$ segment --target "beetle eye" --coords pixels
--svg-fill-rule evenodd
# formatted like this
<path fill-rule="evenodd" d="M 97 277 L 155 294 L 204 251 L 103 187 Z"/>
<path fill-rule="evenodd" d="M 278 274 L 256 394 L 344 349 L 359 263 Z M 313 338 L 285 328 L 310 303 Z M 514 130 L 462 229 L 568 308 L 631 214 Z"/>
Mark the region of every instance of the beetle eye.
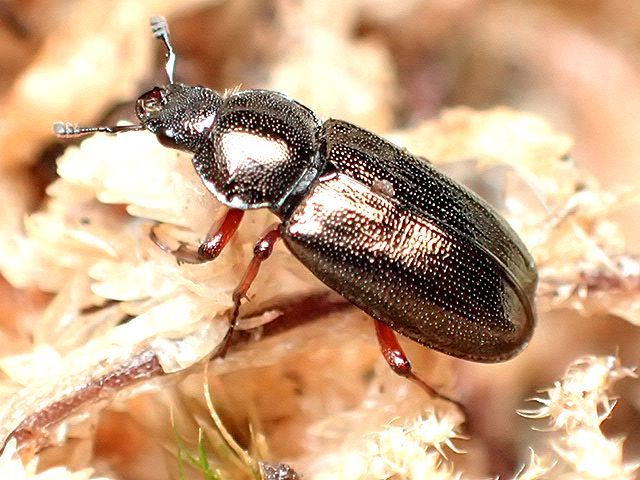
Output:
<path fill-rule="evenodd" d="M 165 90 L 159 87 L 155 87 L 138 98 L 136 106 L 136 112 L 139 117 L 144 117 L 161 110 L 166 102 L 166 97 Z"/>

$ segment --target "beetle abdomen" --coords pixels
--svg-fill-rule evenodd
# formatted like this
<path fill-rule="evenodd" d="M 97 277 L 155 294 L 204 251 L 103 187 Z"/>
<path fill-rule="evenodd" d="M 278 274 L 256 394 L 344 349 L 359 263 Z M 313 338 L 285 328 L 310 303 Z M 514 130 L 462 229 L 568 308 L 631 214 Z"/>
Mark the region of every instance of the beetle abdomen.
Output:
<path fill-rule="evenodd" d="M 323 129 L 321 153 L 332 173 L 319 178 L 285 221 L 282 233 L 288 248 L 322 281 L 375 318 L 415 341 L 448 354 L 470 360 L 490 362 L 508 359 L 523 349 L 531 336 L 535 322 L 532 306 L 536 277 L 533 261 L 516 234 L 483 201 L 424 162 L 377 136 L 344 122 L 330 120 Z"/>

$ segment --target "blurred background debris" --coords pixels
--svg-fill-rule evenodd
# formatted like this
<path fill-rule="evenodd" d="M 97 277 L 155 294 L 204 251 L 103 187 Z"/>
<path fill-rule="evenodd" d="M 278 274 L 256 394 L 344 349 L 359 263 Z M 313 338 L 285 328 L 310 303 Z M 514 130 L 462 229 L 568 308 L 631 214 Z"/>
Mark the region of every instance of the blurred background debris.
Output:
<path fill-rule="evenodd" d="M 467 406 L 465 422 L 450 406 L 430 399 L 388 371 L 379 354 L 371 326 L 363 314 L 342 304 L 280 247 L 260 275 L 243 310 L 247 329 L 275 319 L 306 324 L 258 338 L 246 332 L 226 360 L 211 363 L 209 379 L 214 404 L 230 433 L 253 458 L 313 478 L 478 478 L 632 478 L 640 455 L 640 396 L 632 368 L 640 357 L 640 173 L 640 3 L 617 0 L 265 0 L 74 0 L 0 0 L 0 432 L 2 444 L 17 431 L 0 458 L 1 477 L 61 479 L 177 479 L 180 448 L 195 452 L 204 444 L 221 478 L 249 478 L 214 430 L 203 396 L 202 359 L 224 333 L 212 317 L 228 308 L 237 273 L 248 261 L 253 241 L 273 219 L 265 212 L 252 212 L 226 255 L 210 267 L 178 266 L 147 240 L 148 228 L 154 219 L 181 226 L 163 226 L 166 238 L 194 242 L 222 212 L 198 181 L 186 156 L 177 156 L 144 134 L 90 138 L 78 148 L 56 141 L 50 126 L 60 120 L 89 125 L 135 120 L 132 103 L 139 94 L 164 81 L 163 50 L 147 26 L 151 14 L 167 15 L 178 57 L 177 80 L 221 90 L 237 87 L 279 89 L 321 115 L 352 121 L 426 157 L 479 192 L 502 211 L 533 252 L 540 268 L 539 325 L 529 349 L 508 364 L 482 365 L 452 359 L 404 342 L 420 373 Z M 202 478 L 202 471 L 186 464 L 183 478 Z M 551 420 L 523 418 L 516 410 L 529 410 L 528 415 Z"/>

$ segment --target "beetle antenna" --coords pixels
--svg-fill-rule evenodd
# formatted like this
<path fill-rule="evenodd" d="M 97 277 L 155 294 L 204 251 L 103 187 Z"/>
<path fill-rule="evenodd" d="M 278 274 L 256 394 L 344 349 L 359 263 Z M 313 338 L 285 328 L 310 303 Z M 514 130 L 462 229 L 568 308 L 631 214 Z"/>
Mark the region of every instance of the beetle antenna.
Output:
<path fill-rule="evenodd" d="M 88 127 L 82 127 L 69 123 L 59 122 L 55 122 L 53 128 L 55 135 L 59 137 L 78 137 L 87 135 L 98 132 L 104 132 L 110 134 L 116 134 L 122 132 L 143 130 L 146 128 L 142 125 L 128 125 L 110 126 Z"/>
<path fill-rule="evenodd" d="M 167 49 L 167 60 L 165 68 L 170 84 L 174 83 L 174 77 L 176 57 L 170 38 L 169 28 L 166 19 L 161 16 L 152 16 L 150 20 L 150 24 L 155 37 L 162 40 Z"/>

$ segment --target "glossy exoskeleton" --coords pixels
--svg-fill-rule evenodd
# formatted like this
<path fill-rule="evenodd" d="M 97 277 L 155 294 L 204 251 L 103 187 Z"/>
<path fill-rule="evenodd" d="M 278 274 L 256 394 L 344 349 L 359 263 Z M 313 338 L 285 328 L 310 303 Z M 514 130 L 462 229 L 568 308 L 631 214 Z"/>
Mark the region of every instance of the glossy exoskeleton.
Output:
<path fill-rule="evenodd" d="M 164 19 L 153 18 L 152 25 L 169 50 L 167 67 L 170 83 L 139 96 L 136 108 L 140 126 L 81 128 L 56 123 L 55 132 L 62 136 L 79 135 L 96 131 L 151 130 L 163 145 L 193 153 L 193 165 L 206 186 L 229 210 L 221 225 L 212 229 L 197 252 L 184 247 L 172 252 L 180 260 L 194 262 L 209 261 L 218 255 L 237 228 L 245 209 L 269 208 L 282 221 L 257 243 L 253 260 L 234 295 L 235 308 L 231 315 L 231 327 L 236 323 L 240 301 L 279 236 L 294 255 L 323 282 L 374 318 L 384 356 L 397 373 L 405 375 L 433 391 L 414 375 L 392 331 L 398 332 L 421 344 L 456 357 L 481 362 L 500 362 L 517 354 L 529 342 L 535 323 L 533 300 L 537 277 L 534 261 L 510 226 L 482 199 L 435 169 L 432 165 L 364 129 L 338 119 L 321 122 L 311 110 L 281 93 L 263 90 L 246 90 L 223 95 L 205 87 L 184 85 L 173 81 L 174 56 Z"/>

